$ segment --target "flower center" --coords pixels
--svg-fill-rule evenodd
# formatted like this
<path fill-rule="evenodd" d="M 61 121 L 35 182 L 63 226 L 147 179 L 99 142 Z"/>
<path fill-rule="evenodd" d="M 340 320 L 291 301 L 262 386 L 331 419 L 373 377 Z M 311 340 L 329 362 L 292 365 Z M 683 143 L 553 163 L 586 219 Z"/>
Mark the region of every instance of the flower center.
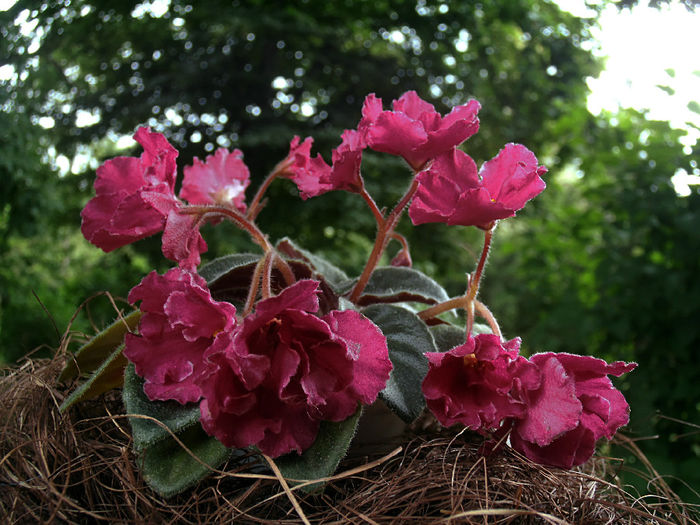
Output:
<path fill-rule="evenodd" d="M 243 184 L 239 181 L 233 181 L 233 183 L 225 186 L 212 194 L 213 200 L 218 204 L 224 205 L 231 204 L 245 189 Z"/>

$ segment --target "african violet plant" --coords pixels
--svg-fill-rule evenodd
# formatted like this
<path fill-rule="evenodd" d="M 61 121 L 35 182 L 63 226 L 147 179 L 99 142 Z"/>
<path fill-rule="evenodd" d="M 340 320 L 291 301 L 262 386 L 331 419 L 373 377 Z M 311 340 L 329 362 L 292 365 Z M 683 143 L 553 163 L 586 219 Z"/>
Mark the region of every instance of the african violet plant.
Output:
<path fill-rule="evenodd" d="M 178 264 L 162 276 L 153 271 L 131 290 L 128 300 L 140 308 L 114 324 L 83 347 L 65 369 L 62 378 L 90 371 L 92 376 L 63 403 L 64 410 L 78 401 L 121 385 L 143 474 L 150 485 L 166 497 L 183 490 L 232 457 L 251 450 L 273 459 L 284 475 L 297 479 L 316 479 L 331 475 L 351 444 L 362 408 L 380 398 L 406 422 L 412 422 L 427 407 L 443 426 L 464 425 L 494 443 L 508 437 L 511 446 L 538 463 L 567 468 L 586 462 L 600 437 L 611 438 L 629 419 L 629 405 L 608 378 L 632 371 L 637 365 L 569 354 L 541 353 L 528 358 L 519 355 L 520 339 L 504 340 L 495 317 L 477 297 L 492 237 L 499 220 L 511 217 L 544 189 L 544 168 L 524 145 L 508 144 L 480 169 L 459 146 L 479 129 L 479 102 L 472 100 L 443 116 L 414 92 L 407 92 L 387 111 L 372 93 L 365 100 L 358 128 L 345 131 L 329 166 L 320 155 L 311 156 L 313 139 L 292 139 L 289 154 L 275 167 L 248 203 L 245 197 L 250 175 L 239 150 L 222 149 L 185 169 L 179 198 L 175 194 L 177 152 L 162 135 L 141 127 L 133 137 L 144 149 L 140 157 L 117 157 L 98 168 L 94 196 L 82 211 L 82 232 L 89 241 L 107 252 L 162 231 L 162 252 Z M 285 238 L 274 245 L 256 224 L 267 188 L 278 178 L 292 179 L 304 200 L 336 189 L 355 193 L 366 202 L 378 225 L 375 243 L 362 272 L 356 279 Z M 413 225 L 439 222 L 454 226 L 475 226 L 484 232 L 484 248 L 462 296 L 451 298 L 434 280 L 412 268 L 408 244 L 394 229 L 406 208 Z M 403 158 L 410 169 L 408 189 L 389 214 L 378 207 L 365 187 L 360 168 L 365 148 Z M 249 234 L 262 253 L 233 253 L 200 266 L 200 256 L 207 248 L 199 227 L 228 220 Z M 447 322 L 439 315 L 454 309 L 466 311 L 466 329 Z M 391 239 L 402 244 L 390 267 L 378 264 Z M 407 308 L 408 302 L 426 304 L 424 309 Z M 489 326 L 474 324 L 478 314 Z M 185 452 L 182 443 L 202 461 Z"/>

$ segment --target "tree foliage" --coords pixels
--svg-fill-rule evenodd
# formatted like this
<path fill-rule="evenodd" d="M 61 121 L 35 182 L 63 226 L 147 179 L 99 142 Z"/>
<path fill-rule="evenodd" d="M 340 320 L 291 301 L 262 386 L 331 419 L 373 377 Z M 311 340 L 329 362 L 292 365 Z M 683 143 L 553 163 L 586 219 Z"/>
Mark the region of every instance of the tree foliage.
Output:
<path fill-rule="evenodd" d="M 588 23 L 563 12 L 552 4 L 529 1 L 461 2 L 327 2 L 312 0 L 296 3 L 255 0 L 226 2 L 118 2 L 76 0 L 45 2 L 20 1 L 0 16 L 2 54 L 16 75 L 2 85 L 3 117 L 23 122 L 16 141 L 5 145 L 16 152 L 43 152 L 27 164 L 25 170 L 8 169 L 11 191 L 7 198 L 8 234 L 28 238 L 21 229 L 32 223 L 46 240 L 59 225 L 78 230 L 80 208 L 89 197 L 97 161 L 115 154 L 114 138 L 132 133 L 142 123 L 165 133 L 180 151 L 180 167 L 221 145 L 243 149 L 255 183 L 286 153 L 291 136 L 314 134 L 318 150 L 328 157 L 343 128 L 356 126 L 365 94 L 375 91 L 386 103 L 412 88 L 434 102 L 440 111 L 474 96 L 482 102 L 482 131 L 471 143 L 471 153 L 481 161 L 494 156 L 505 141 L 519 141 L 536 151 L 556 151 L 563 142 L 551 127 L 584 101 L 586 90 L 580 79 L 596 73 L 598 65 L 579 45 L 588 35 Z M 59 280 L 44 262 L 36 268 L 42 278 L 22 279 L 17 252 L 11 254 L 3 278 L 22 294 L 3 293 L 4 322 L 0 339 L 11 359 L 46 340 L 50 327 L 29 291 L 34 286 L 62 326 L 68 320 L 68 310 L 96 289 L 108 289 L 123 296 L 134 283 L 132 266 L 158 260 L 158 246 L 145 240 L 137 252 L 123 254 L 96 286 L 73 286 L 74 301 L 54 300 Z M 289 184 L 273 187 L 274 202 L 283 202 L 275 209 L 265 209 L 259 220 L 274 239 L 290 234 L 310 249 L 327 246 L 335 261 L 356 271 L 369 247 L 375 223 L 361 201 L 334 195 L 302 203 Z M 366 175 L 368 185 L 391 176 L 390 195 L 377 195 L 380 204 L 394 201 L 406 183 L 400 165 L 377 161 Z M 460 287 L 466 260 L 443 251 L 433 258 L 436 266 L 446 262 Z M 211 255 L 244 242 L 234 231 L 210 244 Z M 49 170 L 88 154 L 90 163 L 73 162 L 71 172 L 59 178 Z M 78 269 L 82 264 L 70 248 L 53 256 Z M 344 224 L 335 212 L 341 204 L 353 209 L 354 224 Z M 430 239 L 441 238 L 449 245 L 448 232 L 428 228 Z M 334 218 L 325 229 L 314 228 L 315 216 Z M 39 198 L 36 188 L 49 195 L 60 192 L 60 198 Z M 105 264 L 96 252 L 90 256 L 97 266 Z M 44 328 L 28 330 L 27 322 Z M 293 217 L 294 231 L 286 218 Z"/>

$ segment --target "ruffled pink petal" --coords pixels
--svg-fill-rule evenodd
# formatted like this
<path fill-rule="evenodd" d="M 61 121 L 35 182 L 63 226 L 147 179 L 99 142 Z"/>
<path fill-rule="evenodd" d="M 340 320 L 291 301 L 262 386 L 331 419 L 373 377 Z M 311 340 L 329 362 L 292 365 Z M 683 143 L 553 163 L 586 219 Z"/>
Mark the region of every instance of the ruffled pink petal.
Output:
<path fill-rule="evenodd" d="M 427 135 L 421 122 L 412 119 L 402 113 L 383 111 L 375 120 L 367 133 L 367 142 L 373 150 L 401 156 L 415 169 L 420 168 L 428 159 L 414 153 L 414 150 L 427 141 Z"/>
<path fill-rule="evenodd" d="M 139 335 L 126 334 L 124 354 L 135 366 L 136 373 L 146 380 L 144 390 L 149 398 L 162 400 L 173 399 L 182 403 L 196 401 L 201 397 L 200 378 L 208 368 L 204 356 L 223 330 L 231 330 L 235 323 L 235 309 L 231 304 L 213 301 L 204 281 L 200 276 L 175 268 L 162 276 L 152 271 L 129 294 L 130 303 L 141 301 L 140 307 L 142 314 L 139 326 Z"/>
<path fill-rule="evenodd" d="M 521 438 L 517 432 L 513 432 L 510 437 L 512 447 L 520 452 L 530 459 L 541 464 L 568 469 L 581 464 L 588 460 L 594 453 L 596 440 L 592 432 L 584 426 L 580 426 L 564 434 L 545 446 L 539 446 Z"/>
<path fill-rule="evenodd" d="M 409 209 L 409 214 L 414 224 L 420 224 L 428 222 L 448 222 L 452 216 L 460 211 L 458 199 L 466 189 L 477 187 L 479 183 L 476 164 L 468 155 L 460 150 L 454 149 L 435 158 L 430 168 L 423 172 L 419 173 L 416 179 L 420 184 Z"/>
<path fill-rule="evenodd" d="M 362 118 L 358 126 L 358 131 L 361 135 L 363 141 L 363 145 L 366 146 L 366 135 L 370 125 L 372 124 L 383 111 L 382 99 L 376 97 L 374 93 L 371 93 L 365 98 L 362 109 Z"/>
<path fill-rule="evenodd" d="M 323 159 L 320 155 L 312 158 L 310 154 L 313 141 L 310 137 L 301 142 L 299 137 L 295 136 L 290 143 L 290 151 L 287 157 L 287 164 L 285 173 L 297 186 L 303 199 L 314 197 L 333 189 L 331 185 L 323 180 L 328 180 L 331 174 L 331 168 Z"/>
<path fill-rule="evenodd" d="M 439 114 L 435 114 L 434 123 L 430 123 L 423 118 L 425 128 L 428 133 L 428 140 L 417 149 L 424 158 L 434 158 L 459 145 L 477 132 L 479 128 L 479 120 L 476 116 L 481 106 L 473 99 L 468 105 L 455 107 L 445 118 L 440 118 Z"/>
<path fill-rule="evenodd" d="M 460 422 L 473 430 L 492 430 L 498 428 L 506 418 L 523 416 L 525 412 L 525 403 L 510 394 L 515 385 L 520 384 L 519 375 L 528 376 L 530 366 L 523 357 L 516 355 L 520 340 L 516 339 L 503 344 L 497 336 L 482 334 L 475 337 L 469 337 L 465 344 L 456 347 L 446 353 L 427 353 L 430 368 L 423 383 L 422 388 L 428 407 L 444 427 Z"/>
<path fill-rule="evenodd" d="M 162 250 L 165 257 L 177 262 L 182 269 L 193 270 L 201 263 L 201 254 L 207 251 L 207 245 L 199 231 L 200 219 L 195 215 L 181 213 L 177 210 L 172 210 L 168 215 L 162 238 Z"/>
<path fill-rule="evenodd" d="M 406 92 L 398 99 L 392 102 L 392 107 L 394 111 L 403 113 L 413 120 L 422 120 L 426 114 L 430 117 L 438 115 L 433 105 L 420 98 L 415 91 L 411 90 L 411 91 Z"/>
<path fill-rule="evenodd" d="M 455 211 L 448 219 L 448 224 L 452 225 L 475 226 L 487 229 L 494 221 L 514 216 L 516 212 L 504 206 L 499 202 L 495 202 L 485 188 L 481 187 L 479 188 L 469 189 L 460 195 L 458 201 Z"/>
<path fill-rule="evenodd" d="M 134 192 L 134 190 L 144 186 L 145 181 L 140 159 L 133 157 L 117 157 L 106 161 L 96 169 L 96 179 L 94 185 L 95 190 L 97 194 L 106 194 L 124 192 L 128 194 Z"/>
<path fill-rule="evenodd" d="M 246 212 L 245 191 L 250 181 L 250 174 L 248 168 L 243 161 L 243 153 L 237 149 L 231 152 L 224 148 L 219 148 L 214 155 L 209 155 L 204 162 L 195 157 L 193 165 L 184 167 L 184 177 L 180 196 L 192 204 L 215 204 L 233 206 L 241 212 Z"/>
<path fill-rule="evenodd" d="M 545 446 L 561 435 L 577 427 L 582 411 L 582 403 L 577 399 L 575 384 L 573 378 L 567 374 L 565 369 L 556 358 L 551 357 L 543 362 L 537 361 L 542 378 L 539 390 L 528 392 L 528 411 L 526 417 L 516 424 L 516 431 L 523 439 L 539 446 Z"/>
<path fill-rule="evenodd" d="M 182 291 L 175 291 L 168 296 L 163 308 L 172 327 L 181 326 L 183 337 L 190 342 L 202 337 L 211 337 L 211 335 L 220 331 L 230 329 L 235 323 L 235 307 L 228 303 L 222 303 L 214 301 L 208 291 L 201 288 L 189 287 Z"/>
<path fill-rule="evenodd" d="M 322 319 L 328 324 L 335 335 L 342 339 L 346 345 L 348 357 L 353 361 L 353 375 L 350 389 L 355 400 L 359 400 L 365 404 L 370 404 L 375 401 L 379 392 L 384 389 L 389 378 L 393 366 L 389 358 L 386 338 L 378 327 L 371 321 L 357 312 L 351 310 L 331 312 Z"/>
<path fill-rule="evenodd" d="M 176 159 L 178 155 L 178 151 L 171 145 L 163 134 L 155 132 L 151 132 L 149 128 L 145 127 L 140 127 L 134 135 L 134 139 L 145 149 L 140 159 L 144 172 L 144 176 L 147 183 L 153 184 L 157 181 L 166 183 L 171 193 L 175 192 L 174 191 L 176 172 Z"/>
<path fill-rule="evenodd" d="M 130 362 L 134 363 L 136 373 L 145 379 L 144 391 L 150 400 L 174 400 L 183 404 L 199 400 L 201 396 L 201 390 L 197 383 L 198 375 L 202 370 L 200 365 L 203 353 L 208 345 L 206 339 L 190 343 L 176 333 L 166 331 L 153 338 L 146 338 L 132 334 L 126 335 L 124 354 Z"/>
<path fill-rule="evenodd" d="M 308 279 L 303 279 L 286 288 L 276 296 L 260 301 L 256 306 L 255 312 L 247 317 L 247 322 L 252 328 L 257 328 L 260 321 L 265 322 L 287 309 L 293 309 L 313 313 L 318 311 L 319 306 L 318 293 L 319 282 Z"/>
<path fill-rule="evenodd" d="M 540 176 L 546 172 L 546 168 L 538 166 L 536 157 L 532 152 L 522 145 L 509 143 L 501 150 L 496 157 L 485 163 L 482 168 L 480 174 L 483 180 L 483 185 L 488 191 L 492 199 L 508 209 L 515 211 L 522 209 L 527 202 L 545 189 L 545 184 Z"/>
<path fill-rule="evenodd" d="M 292 452 L 300 454 L 307 449 L 314 443 L 320 427 L 320 420 L 310 417 L 303 408 L 293 410 L 287 409 L 279 411 L 281 429 L 276 432 L 268 430 L 263 439 L 258 442 L 256 446 L 265 454 L 274 458 Z"/>
<path fill-rule="evenodd" d="M 320 178 L 320 182 L 321 186 L 336 190 L 343 190 L 356 193 L 362 192 L 363 186 L 363 181 L 360 172 L 360 167 L 362 159 L 362 151 L 365 145 L 360 133 L 354 130 L 345 130 L 342 135 L 342 144 L 332 152 L 332 168 L 330 173 L 324 173 Z"/>

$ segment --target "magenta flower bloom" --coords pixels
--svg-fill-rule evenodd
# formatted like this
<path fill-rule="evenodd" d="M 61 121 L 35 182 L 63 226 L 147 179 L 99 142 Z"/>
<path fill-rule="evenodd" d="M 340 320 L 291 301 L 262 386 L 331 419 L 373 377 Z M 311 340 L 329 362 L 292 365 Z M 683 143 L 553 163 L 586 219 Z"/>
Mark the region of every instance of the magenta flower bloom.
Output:
<path fill-rule="evenodd" d="M 193 166 L 184 167 L 184 177 L 180 197 L 192 204 L 215 204 L 235 207 L 242 213 L 246 212 L 245 191 L 250 182 L 250 176 L 249 169 L 242 160 L 243 156 L 242 152 L 237 149 L 231 152 L 224 148 L 219 148 L 214 155 L 209 155 L 204 162 L 195 157 Z"/>
<path fill-rule="evenodd" d="M 329 190 L 328 186 L 320 182 L 322 178 L 330 174 L 331 168 L 323 159 L 319 153 L 316 157 L 311 158 L 311 148 L 313 144 L 313 138 L 308 137 L 301 143 L 299 136 L 295 136 L 290 143 L 290 151 L 287 157 L 286 161 L 288 165 L 284 173 L 297 185 L 303 200 L 317 196 Z"/>
<path fill-rule="evenodd" d="M 290 179 L 294 181 L 298 188 L 303 199 L 314 197 L 333 190 L 343 190 L 358 193 L 363 189 L 363 183 L 360 173 L 360 166 L 362 158 L 362 151 L 366 146 L 360 133 L 354 130 L 345 130 L 342 135 L 342 141 L 339 147 L 332 151 L 332 166 L 328 165 L 319 154 L 312 158 L 310 153 L 313 142 L 313 138 L 306 138 L 302 144 L 296 135 L 290 144 L 290 152 L 287 157 L 289 165 L 286 170 Z"/>
<path fill-rule="evenodd" d="M 343 190 L 354 193 L 360 193 L 364 185 L 360 172 L 360 167 L 362 159 L 362 151 L 366 146 L 362 134 L 354 130 L 345 130 L 342 135 L 342 142 L 338 147 L 332 151 L 332 168 L 330 172 L 322 175 L 321 179 L 321 183 L 326 185 L 329 189 L 336 190 Z"/>
<path fill-rule="evenodd" d="M 144 391 L 151 400 L 175 400 L 183 404 L 200 400 L 202 392 L 197 382 L 204 370 L 203 354 L 214 342 L 219 334 L 230 332 L 236 324 L 235 307 L 229 303 L 213 301 L 204 279 L 193 273 L 175 267 L 162 276 L 152 271 L 129 293 L 129 300 L 132 304 L 140 300 L 142 315 L 139 326 L 139 335 L 126 334 L 124 354 L 135 366 L 136 373 L 145 379 Z"/>
<path fill-rule="evenodd" d="M 200 404 L 201 422 L 205 431 L 229 447 L 256 446 L 264 453 L 274 457 L 293 451 L 301 453 L 315 441 L 321 420 L 342 421 L 354 413 L 359 403 L 370 404 L 385 386 L 391 369 L 385 337 L 373 323 L 355 311 L 333 311 L 322 317 L 315 315 L 319 308 L 319 282 L 302 279 L 275 296 L 258 302 L 254 313 L 247 316 L 236 331 L 218 339 L 206 354 L 209 370 L 199 381 L 204 397 Z"/>
<path fill-rule="evenodd" d="M 130 157 L 118 157 L 107 161 L 97 169 L 97 178 L 94 185 L 96 196 L 89 201 L 81 213 L 82 219 L 81 231 L 87 240 L 107 252 L 144 238 L 163 230 L 168 212 L 178 206 L 174 193 L 177 150 L 171 146 L 162 134 L 152 132 L 147 128 L 142 127 L 134 134 L 134 139 L 142 145 L 144 150 L 140 158 Z M 155 208 L 142 197 L 144 192 L 160 195 L 163 205 L 160 209 Z"/>
<path fill-rule="evenodd" d="M 358 128 L 369 146 L 373 150 L 402 156 L 415 171 L 422 169 L 427 161 L 449 151 L 466 140 L 478 131 L 479 123 L 477 115 L 481 105 L 475 100 L 471 100 L 465 105 L 454 107 L 450 113 L 443 117 L 436 111 L 433 105 L 423 100 L 413 91 L 408 91 L 392 103 L 393 111 L 384 111 L 381 100 L 373 94 L 366 96 L 362 112 L 363 117 Z"/>
<path fill-rule="evenodd" d="M 432 222 L 442 222 L 451 225 L 477 226 L 483 229 L 490 229 L 496 220 L 514 216 L 528 201 L 543 191 L 546 185 L 540 176 L 546 172 L 546 167 L 538 166 L 536 156 L 524 146 L 510 143 L 506 145 L 497 156 L 484 164 L 478 173 L 473 159 L 460 150 L 455 149 L 435 159 L 430 168 L 418 174 L 417 179 L 420 184 L 409 209 L 409 215 L 415 225 Z"/>
<path fill-rule="evenodd" d="M 421 387 L 428 407 L 443 426 L 448 427 L 459 422 L 472 430 L 485 431 L 497 429 L 505 418 L 525 416 L 527 408 L 525 403 L 513 393 L 521 387 L 534 388 L 538 385 L 539 379 L 536 367 L 518 354 L 520 343 L 519 337 L 503 343 L 497 335 L 480 334 L 475 337 L 469 336 L 466 343 L 447 352 L 427 353 L 429 369 Z"/>
<path fill-rule="evenodd" d="M 636 363 L 615 362 L 610 364 L 598 358 L 562 353 L 543 353 L 532 356 L 530 360 L 539 368 L 541 379 L 540 386 L 533 390 L 523 388 L 523 397 L 528 407 L 526 415 L 514 422 L 510 438 L 512 447 L 538 463 L 567 468 L 582 464 L 594 454 L 596 441 L 602 437 L 611 439 L 619 428 L 627 424 L 629 420 L 629 407 L 622 393 L 614 387 L 608 375 L 619 376 L 636 368 Z"/>

